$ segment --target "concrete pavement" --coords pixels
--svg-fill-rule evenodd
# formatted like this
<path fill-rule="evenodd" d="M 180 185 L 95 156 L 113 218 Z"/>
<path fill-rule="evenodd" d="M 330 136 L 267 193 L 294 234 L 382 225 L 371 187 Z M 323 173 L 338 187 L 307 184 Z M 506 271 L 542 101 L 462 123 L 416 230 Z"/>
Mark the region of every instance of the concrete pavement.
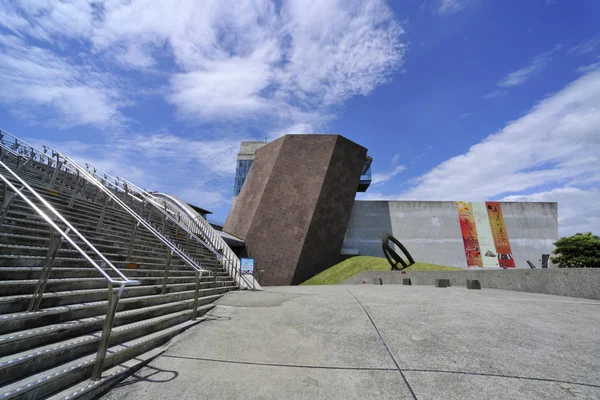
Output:
<path fill-rule="evenodd" d="M 425 286 L 373 285 L 268 288 L 263 292 L 233 292 L 220 299 L 210 318 L 176 338 L 165 353 L 106 395 L 106 399 L 322 399 L 600 399 L 600 301 L 489 289 L 470 291 L 463 288 L 437 288 Z"/>

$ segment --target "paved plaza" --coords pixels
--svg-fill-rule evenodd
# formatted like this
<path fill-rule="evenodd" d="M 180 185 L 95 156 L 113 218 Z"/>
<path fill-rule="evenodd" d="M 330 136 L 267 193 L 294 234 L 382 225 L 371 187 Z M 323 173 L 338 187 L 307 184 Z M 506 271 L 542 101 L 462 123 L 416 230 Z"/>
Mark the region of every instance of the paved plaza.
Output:
<path fill-rule="evenodd" d="M 489 289 L 479 291 L 462 288 L 436 288 L 429 286 L 371 285 L 270 287 L 261 292 L 240 291 L 228 293 L 209 314 L 208 319 L 176 338 L 162 355 L 105 395 L 105 399 L 388 399 L 473 399 L 600 399 L 600 301 Z"/>

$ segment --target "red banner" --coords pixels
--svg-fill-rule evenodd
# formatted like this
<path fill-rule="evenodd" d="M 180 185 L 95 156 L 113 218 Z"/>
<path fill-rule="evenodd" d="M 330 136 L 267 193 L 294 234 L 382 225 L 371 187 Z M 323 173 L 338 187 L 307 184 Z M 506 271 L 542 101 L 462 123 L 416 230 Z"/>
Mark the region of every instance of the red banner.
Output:
<path fill-rule="evenodd" d="M 468 267 L 483 267 L 482 257 L 481 256 L 476 227 L 471 207 L 471 203 L 461 202 L 463 201 L 457 201 L 456 203 L 463 240 Z"/>
<path fill-rule="evenodd" d="M 515 268 L 514 259 L 512 253 L 500 204 L 499 202 L 486 202 L 486 207 L 488 214 L 499 265 L 500 268 Z"/>

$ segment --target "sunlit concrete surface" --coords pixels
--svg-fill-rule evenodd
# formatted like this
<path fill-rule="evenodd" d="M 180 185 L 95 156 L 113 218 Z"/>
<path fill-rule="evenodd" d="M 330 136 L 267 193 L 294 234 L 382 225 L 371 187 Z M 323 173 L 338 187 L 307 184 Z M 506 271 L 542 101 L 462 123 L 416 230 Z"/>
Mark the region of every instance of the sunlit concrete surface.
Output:
<path fill-rule="evenodd" d="M 443 399 L 600 399 L 600 301 L 489 289 L 471 291 L 464 288 L 436 288 L 427 286 L 369 285 L 336 286 L 271 287 L 263 292 L 231 292 L 221 299 L 208 320 L 180 335 L 164 354 L 106 395 L 105 399 Z"/>

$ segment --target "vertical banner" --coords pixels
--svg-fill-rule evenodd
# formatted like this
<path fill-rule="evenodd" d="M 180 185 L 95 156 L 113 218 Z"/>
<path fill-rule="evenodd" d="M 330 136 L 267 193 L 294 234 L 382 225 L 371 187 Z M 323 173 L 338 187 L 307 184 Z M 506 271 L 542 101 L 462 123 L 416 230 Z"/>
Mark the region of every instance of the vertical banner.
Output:
<path fill-rule="evenodd" d="M 502 212 L 500 202 L 485 202 L 493 237 L 497 255 L 498 262 L 500 268 L 515 268 L 515 265 Z"/>
<path fill-rule="evenodd" d="M 472 212 L 476 227 L 480 252 L 484 268 L 499 268 L 498 260 L 489 218 L 485 202 L 471 202 Z"/>
<path fill-rule="evenodd" d="M 457 201 L 456 203 L 463 240 L 468 267 L 483 267 L 483 265 L 479 245 L 477 231 L 471 208 L 471 203 L 461 201 Z"/>

